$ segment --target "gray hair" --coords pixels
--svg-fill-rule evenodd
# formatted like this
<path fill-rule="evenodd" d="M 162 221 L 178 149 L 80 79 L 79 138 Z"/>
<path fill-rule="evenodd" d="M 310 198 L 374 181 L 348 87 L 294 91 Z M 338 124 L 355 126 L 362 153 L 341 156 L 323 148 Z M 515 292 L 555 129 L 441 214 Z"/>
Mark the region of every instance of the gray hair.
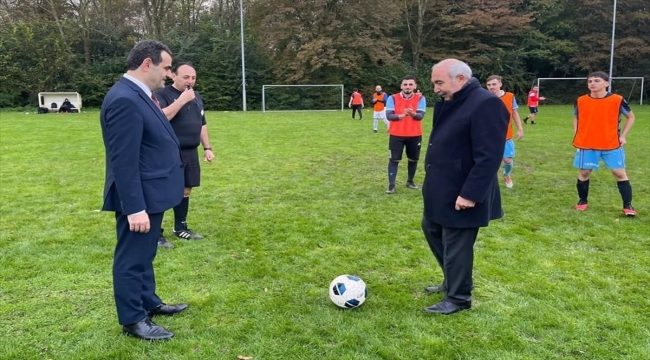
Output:
<path fill-rule="evenodd" d="M 441 66 L 447 66 L 447 71 L 450 78 L 455 79 L 459 75 L 463 75 L 465 78 L 470 79 L 472 78 L 472 71 L 468 64 L 459 60 L 455 59 L 445 59 L 436 64 L 432 67 L 432 71 Z"/>

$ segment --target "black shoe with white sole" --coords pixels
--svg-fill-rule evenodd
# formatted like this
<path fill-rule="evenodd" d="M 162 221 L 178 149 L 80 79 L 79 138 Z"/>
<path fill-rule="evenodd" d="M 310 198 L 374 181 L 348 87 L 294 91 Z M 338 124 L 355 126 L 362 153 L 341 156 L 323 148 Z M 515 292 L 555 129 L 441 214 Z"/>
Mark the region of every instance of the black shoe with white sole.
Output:
<path fill-rule="evenodd" d="M 205 238 L 201 235 L 197 234 L 188 228 L 186 223 L 183 223 L 183 228 L 179 230 L 174 230 L 173 232 L 174 236 L 175 236 L 181 239 L 188 240 L 198 240 L 203 239 Z"/>

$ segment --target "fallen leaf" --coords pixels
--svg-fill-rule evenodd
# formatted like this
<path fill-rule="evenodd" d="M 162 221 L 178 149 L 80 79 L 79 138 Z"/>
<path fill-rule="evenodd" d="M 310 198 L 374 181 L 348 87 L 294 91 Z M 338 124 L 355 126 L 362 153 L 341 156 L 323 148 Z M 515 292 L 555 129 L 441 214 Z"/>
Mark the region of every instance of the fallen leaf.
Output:
<path fill-rule="evenodd" d="M 237 358 L 239 360 L 251 360 L 254 358 L 251 356 L 238 355 Z"/>

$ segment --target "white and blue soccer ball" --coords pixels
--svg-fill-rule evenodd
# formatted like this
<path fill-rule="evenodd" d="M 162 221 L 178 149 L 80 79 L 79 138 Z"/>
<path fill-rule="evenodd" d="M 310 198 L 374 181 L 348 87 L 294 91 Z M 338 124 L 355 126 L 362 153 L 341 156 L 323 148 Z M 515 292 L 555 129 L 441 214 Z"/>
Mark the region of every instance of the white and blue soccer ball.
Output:
<path fill-rule="evenodd" d="M 365 282 L 359 277 L 351 275 L 340 275 L 331 282 L 329 288 L 329 295 L 332 302 L 339 307 L 347 309 L 357 308 L 365 302 L 367 295 L 367 288 Z"/>

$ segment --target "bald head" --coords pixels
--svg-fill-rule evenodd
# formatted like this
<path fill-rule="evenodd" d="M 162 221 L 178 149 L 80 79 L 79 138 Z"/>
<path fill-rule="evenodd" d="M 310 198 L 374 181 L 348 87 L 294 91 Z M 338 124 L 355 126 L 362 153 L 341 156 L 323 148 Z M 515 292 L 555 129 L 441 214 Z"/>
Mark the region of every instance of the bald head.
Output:
<path fill-rule="evenodd" d="M 460 90 L 472 77 L 472 72 L 470 67 L 465 63 L 457 59 L 445 59 L 436 64 L 432 68 L 432 75 L 431 80 L 434 86 L 434 91 L 446 100 L 452 100 L 453 94 Z"/>

